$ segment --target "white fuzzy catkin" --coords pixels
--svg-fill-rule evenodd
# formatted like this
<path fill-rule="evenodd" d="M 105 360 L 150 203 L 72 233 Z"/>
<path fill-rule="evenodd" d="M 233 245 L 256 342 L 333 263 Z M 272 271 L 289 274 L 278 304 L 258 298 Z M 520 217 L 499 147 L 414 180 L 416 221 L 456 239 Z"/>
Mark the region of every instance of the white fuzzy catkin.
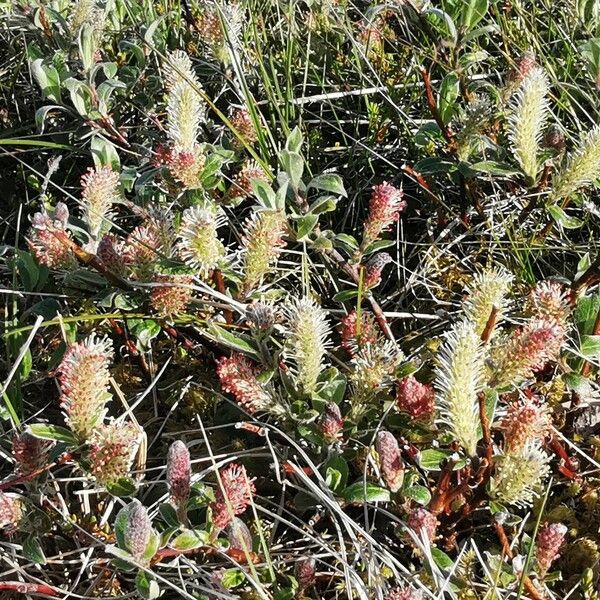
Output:
<path fill-rule="evenodd" d="M 521 168 L 532 184 L 536 181 L 539 167 L 538 158 L 539 147 L 549 110 L 548 98 L 549 86 L 548 79 L 542 68 L 536 67 L 531 70 L 523 80 L 514 96 L 510 106 L 511 112 L 509 119 L 509 138 L 516 158 Z"/>
<path fill-rule="evenodd" d="M 479 405 L 477 395 L 483 388 L 484 354 L 481 342 L 472 322 L 464 321 L 454 326 L 447 334 L 439 353 L 436 381 L 436 386 L 440 393 L 436 395 L 441 422 L 447 425 L 468 454 L 474 455 L 480 435 Z"/>
<path fill-rule="evenodd" d="M 329 345 L 330 326 L 327 321 L 325 311 L 315 302 L 307 297 L 292 301 L 286 310 L 288 318 L 289 334 L 286 350 L 286 358 L 290 359 L 293 364 L 292 370 L 299 388 L 308 395 L 315 391 L 318 378 L 324 367 L 324 361 L 326 350 Z"/>
<path fill-rule="evenodd" d="M 189 58 L 183 51 L 176 51 L 169 54 L 169 60 L 165 67 L 165 82 L 168 93 L 167 106 L 167 124 L 166 128 L 167 134 L 175 149 L 190 152 L 194 150 L 200 130 L 200 126 L 205 118 L 205 103 L 198 91 L 201 87 L 200 83 L 194 72 Z"/>
<path fill-rule="evenodd" d="M 579 144 L 576 150 L 572 153 L 563 169 L 556 174 L 552 181 L 552 191 L 549 199 L 554 202 L 568 197 L 583 187 L 591 184 L 600 179 L 600 126 L 596 126 L 587 133 Z"/>
<path fill-rule="evenodd" d="M 468 297 L 464 304 L 465 313 L 468 319 L 474 323 L 476 333 L 480 336 L 485 329 L 493 308 L 497 310 L 496 322 L 500 321 L 506 308 L 507 302 L 507 296 L 513 279 L 512 275 L 502 268 L 490 268 L 476 274 L 468 287 Z"/>

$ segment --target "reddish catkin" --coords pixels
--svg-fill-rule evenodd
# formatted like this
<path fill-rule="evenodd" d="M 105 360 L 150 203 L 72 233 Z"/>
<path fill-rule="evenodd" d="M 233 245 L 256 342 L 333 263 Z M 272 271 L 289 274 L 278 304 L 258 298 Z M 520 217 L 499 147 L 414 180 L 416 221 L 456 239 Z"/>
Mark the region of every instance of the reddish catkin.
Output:
<path fill-rule="evenodd" d="M 374 241 L 395 222 L 398 220 L 400 213 L 406 208 L 406 203 L 403 199 L 403 192 L 385 181 L 381 184 L 374 186 L 370 198 L 368 215 L 364 227 L 363 240 L 361 245 L 363 250 Z"/>
<path fill-rule="evenodd" d="M 247 507 L 251 504 L 253 496 L 256 492 L 253 481 L 247 477 L 246 471 L 244 466 L 232 463 L 219 472 L 220 478 L 219 485 L 215 494 L 216 498 L 215 502 L 211 503 L 211 507 L 215 526 L 220 529 L 224 529 L 230 524 L 234 517 L 244 513 Z"/>
<path fill-rule="evenodd" d="M 358 349 L 367 344 L 375 344 L 379 337 L 378 331 L 373 314 L 367 311 L 361 311 L 360 328 L 358 321 L 356 308 L 341 320 L 341 346 L 347 351 L 349 355 L 354 356 Z"/>
<path fill-rule="evenodd" d="M 403 412 L 416 419 L 424 419 L 429 418 L 433 415 L 435 404 L 435 392 L 433 386 L 420 383 L 414 376 L 410 375 L 398 381 L 396 391 L 396 401 L 398 409 Z"/>

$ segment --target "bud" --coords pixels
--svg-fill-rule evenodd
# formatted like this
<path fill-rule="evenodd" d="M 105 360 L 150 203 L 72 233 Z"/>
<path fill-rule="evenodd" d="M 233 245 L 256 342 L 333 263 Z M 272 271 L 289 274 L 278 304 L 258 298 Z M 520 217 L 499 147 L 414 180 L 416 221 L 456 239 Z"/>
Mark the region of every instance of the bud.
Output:
<path fill-rule="evenodd" d="M 253 301 L 246 306 L 246 317 L 248 321 L 248 325 L 254 330 L 261 332 L 267 332 L 271 330 L 275 323 L 275 311 L 271 305 L 266 303 Z"/>
<path fill-rule="evenodd" d="M 300 590 L 304 590 L 315 584 L 315 570 L 316 562 L 314 558 L 301 558 L 295 562 L 295 576 Z"/>
<path fill-rule="evenodd" d="M 269 179 L 264 169 L 257 163 L 251 160 L 247 160 L 243 164 L 239 172 L 233 177 L 232 184 L 227 191 L 224 199 L 229 202 L 236 201 L 240 201 L 249 196 L 253 192 L 252 183 L 255 179 L 268 183 Z"/>
<path fill-rule="evenodd" d="M 227 537 L 231 548 L 245 552 L 252 552 L 253 544 L 252 536 L 249 529 L 243 521 L 237 517 L 234 517 L 227 528 Z"/>
<path fill-rule="evenodd" d="M 435 392 L 433 386 L 420 383 L 414 376 L 410 375 L 398 381 L 396 392 L 396 402 L 399 410 L 406 413 L 414 419 L 425 418 L 429 418 L 433 415 L 435 403 Z"/>
<path fill-rule="evenodd" d="M 567 532 L 567 527 L 560 523 L 556 523 L 550 524 L 546 523 L 540 528 L 536 542 L 536 557 L 541 577 L 544 577 L 553 562 L 560 556 L 559 551 L 565 540 Z"/>
<path fill-rule="evenodd" d="M 392 492 L 397 492 L 402 486 L 404 475 L 404 467 L 398 442 L 392 433 L 388 431 L 383 430 L 378 433 L 376 441 L 376 449 L 379 457 L 383 479 Z"/>
<path fill-rule="evenodd" d="M 127 519 L 124 532 L 124 541 L 127 551 L 138 561 L 142 559 L 150 540 L 152 533 L 152 524 L 146 508 L 136 499 L 127 508 Z"/>
<path fill-rule="evenodd" d="M 49 449 L 54 445 L 52 441 L 39 439 L 27 432 L 13 435 L 13 455 L 16 465 L 16 470 L 20 475 L 27 476 L 47 466 Z"/>
<path fill-rule="evenodd" d="M 327 440 L 331 441 L 336 440 L 339 436 L 344 424 L 344 420 L 341 415 L 340 409 L 338 405 L 334 403 L 329 403 L 326 407 L 319 423 L 319 428 Z"/>
<path fill-rule="evenodd" d="M 364 279 L 364 286 L 367 290 L 377 286 L 381 281 L 381 275 L 385 266 L 389 263 L 394 261 L 388 253 L 383 252 L 377 254 L 370 259 L 367 264 Z"/>
<path fill-rule="evenodd" d="M 176 440 L 169 448 L 167 460 L 167 470 L 166 475 L 167 483 L 171 497 L 171 501 L 178 507 L 184 506 L 189 496 L 190 490 L 191 468 L 189 451 L 182 441 Z"/>
<path fill-rule="evenodd" d="M 438 522 L 434 515 L 424 508 L 415 508 L 410 514 L 407 523 L 408 527 L 413 530 L 420 540 L 424 538 L 430 542 L 433 543 L 436 537 L 436 533 Z"/>
<path fill-rule="evenodd" d="M 556 152 L 560 152 L 564 151 L 566 145 L 565 142 L 565 138 L 563 133 L 557 126 L 553 125 L 554 126 L 549 127 L 544 136 L 543 143 L 545 147 L 554 149 Z"/>

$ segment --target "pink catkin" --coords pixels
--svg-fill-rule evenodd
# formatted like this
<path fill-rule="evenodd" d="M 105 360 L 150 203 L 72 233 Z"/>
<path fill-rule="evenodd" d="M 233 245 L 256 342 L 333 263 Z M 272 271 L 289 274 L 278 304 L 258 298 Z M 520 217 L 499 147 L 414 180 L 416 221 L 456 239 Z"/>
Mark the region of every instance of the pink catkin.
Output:
<path fill-rule="evenodd" d="M 420 540 L 423 536 L 432 543 L 435 539 L 438 522 L 435 516 L 427 510 L 423 508 L 415 508 L 410 514 L 407 523 L 408 527 L 413 530 Z"/>
<path fill-rule="evenodd" d="M 214 524 L 217 528 L 222 529 L 226 528 L 231 522 L 234 517 L 244 513 L 247 507 L 251 504 L 253 496 L 256 492 L 253 481 L 248 478 L 244 466 L 232 463 L 219 472 L 220 478 L 219 486 L 216 492 L 216 501 L 210 504 L 212 511 Z"/>
<path fill-rule="evenodd" d="M 341 346 L 352 356 L 363 346 L 367 344 L 374 344 L 378 339 L 378 333 L 373 315 L 366 311 L 361 311 L 360 330 L 357 326 L 358 324 L 357 311 L 353 310 L 341 320 L 342 327 L 341 332 Z"/>
<path fill-rule="evenodd" d="M 264 390 L 263 384 L 260 383 L 256 377 L 257 373 L 257 368 L 251 361 L 242 355 L 235 354 L 230 357 L 223 357 L 217 360 L 217 366 L 216 371 L 223 390 L 233 395 L 237 402 L 249 412 L 253 413 L 265 407 L 269 401 L 269 397 Z"/>
<path fill-rule="evenodd" d="M 188 449 L 182 441 L 177 440 L 169 448 L 167 459 L 167 468 L 166 477 L 171 499 L 171 500 L 177 507 L 185 505 L 189 496 L 190 490 L 191 471 L 190 454 Z"/>
<path fill-rule="evenodd" d="M 401 488 L 404 477 L 404 467 L 398 442 L 392 433 L 388 431 L 380 431 L 377 436 L 376 443 L 376 449 L 379 456 L 381 467 L 381 472 L 384 480 L 391 491 L 395 493 Z"/>
<path fill-rule="evenodd" d="M 413 589 L 410 587 L 402 585 L 404 586 L 399 586 L 393 589 L 385 596 L 385 600 L 422 600 L 423 596 L 421 592 Z"/>
<path fill-rule="evenodd" d="M 512 453 L 516 453 L 526 445 L 529 440 L 542 441 L 545 436 L 549 433 L 551 426 L 551 418 L 546 408 L 533 398 L 528 398 L 525 400 L 514 401 L 508 405 L 506 415 L 500 424 L 504 432 L 505 446 L 505 452 Z"/>
<path fill-rule="evenodd" d="M 108 368 L 111 357 L 110 344 L 106 339 L 98 340 L 91 337 L 84 341 L 71 345 L 66 352 L 58 369 L 60 386 L 62 394 L 60 399 L 62 407 L 66 414 L 68 424 L 76 435 L 83 439 L 89 438 L 98 420 L 102 417 L 105 405 L 109 397 L 108 386 L 110 376 Z"/>
<path fill-rule="evenodd" d="M 403 199 L 403 192 L 385 181 L 381 184 L 374 186 L 369 203 L 369 211 L 364 227 L 363 244 L 363 248 L 367 246 L 378 239 L 381 233 L 387 230 L 392 224 L 398 220 L 400 213 L 406 208 L 406 203 Z"/>
<path fill-rule="evenodd" d="M 193 291 L 189 287 L 193 282 L 193 277 L 190 275 L 160 275 L 154 276 L 154 283 L 157 285 L 152 289 L 151 300 L 151 306 L 157 312 L 165 316 L 170 316 L 185 312 L 191 301 L 193 296 Z"/>
<path fill-rule="evenodd" d="M 559 551 L 565 540 L 567 532 L 567 528 L 564 524 L 556 523 L 550 524 L 546 523 L 540 528 L 536 543 L 536 558 L 540 570 L 543 576 L 547 572 L 553 562 L 560 556 Z"/>
<path fill-rule="evenodd" d="M 385 253 L 379 253 L 369 260 L 366 266 L 364 280 L 364 286 L 367 290 L 377 286 L 381 281 L 381 277 L 383 270 L 388 263 L 392 262 L 392 258 L 389 254 L 384 252 Z"/>
<path fill-rule="evenodd" d="M 396 401 L 398 409 L 415 419 L 428 418 L 433 415 L 435 403 L 435 392 L 432 386 L 421 383 L 411 375 L 398 381 L 396 393 Z"/>

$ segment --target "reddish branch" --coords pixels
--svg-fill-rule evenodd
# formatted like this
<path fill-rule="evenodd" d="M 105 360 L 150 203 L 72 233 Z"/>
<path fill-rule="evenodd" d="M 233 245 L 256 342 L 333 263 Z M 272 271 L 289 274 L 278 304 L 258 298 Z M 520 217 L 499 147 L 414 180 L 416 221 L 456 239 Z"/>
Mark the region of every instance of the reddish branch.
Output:
<path fill-rule="evenodd" d="M 449 150 L 454 151 L 456 147 L 456 140 L 453 132 L 449 127 L 445 125 L 438 108 L 433 90 L 429 73 L 424 67 L 420 67 L 419 70 L 424 84 L 427 103 L 430 111 L 448 144 Z"/>
<path fill-rule="evenodd" d="M 15 581 L 0 581 L 0 590 L 4 590 L 22 594 L 42 594 L 48 596 L 57 597 L 58 593 L 54 588 L 44 584 L 27 583 Z"/>
<path fill-rule="evenodd" d="M 495 522 L 494 524 L 498 538 L 503 548 L 503 552 L 509 559 L 513 560 L 513 553 L 510 546 L 510 542 L 501 523 Z M 522 573 L 523 581 L 524 586 L 532 600 L 544 600 L 544 596 L 538 589 L 532 581 L 526 574 Z"/>

